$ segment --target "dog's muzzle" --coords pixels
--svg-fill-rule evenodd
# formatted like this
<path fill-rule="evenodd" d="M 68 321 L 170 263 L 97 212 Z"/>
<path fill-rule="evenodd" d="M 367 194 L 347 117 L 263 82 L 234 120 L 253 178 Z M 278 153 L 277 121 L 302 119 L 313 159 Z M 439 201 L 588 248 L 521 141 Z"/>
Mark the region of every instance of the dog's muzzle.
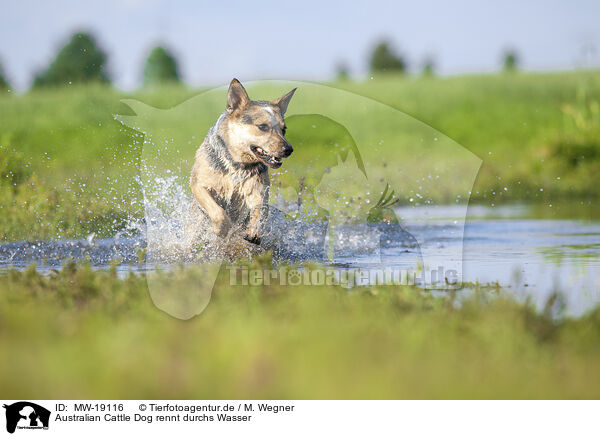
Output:
<path fill-rule="evenodd" d="M 282 164 L 282 158 L 270 155 L 264 150 L 260 147 L 252 145 L 251 149 L 255 156 L 270 168 L 279 168 Z"/>

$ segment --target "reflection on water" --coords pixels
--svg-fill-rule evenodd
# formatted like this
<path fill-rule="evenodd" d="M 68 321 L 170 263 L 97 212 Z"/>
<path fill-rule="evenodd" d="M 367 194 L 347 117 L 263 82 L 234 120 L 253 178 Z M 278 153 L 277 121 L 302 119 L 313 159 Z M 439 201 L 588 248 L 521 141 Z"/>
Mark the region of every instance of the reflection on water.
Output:
<path fill-rule="evenodd" d="M 44 273 L 51 272 L 60 267 L 65 260 L 87 260 L 93 268 L 108 268 L 112 263 L 118 266 L 118 270 L 122 272 L 131 270 L 135 272 L 142 272 L 144 265 L 140 260 L 146 245 L 144 240 L 138 238 L 116 239 L 96 239 L 89 238 L 89 240 L 75 241 L 68 240 L 6 243 L 0 245 L 0 268 L 5 269 L 11 267 L 21 269 L 27 268 L 32 264 L 36 264 L 37 270 Z"/>
<path fill-rule="evenodd" d="M 519 297 L 529 297 L 541 306 L 555 292 L 560 292 L 565 299 L 568 313 L 579 314 L 600 302 L 600 220 L 588 219 L 557 219 L 556 216 L 567 217 L 589 217 L 587 206 L 578 204 L 528 207 L 523 205 L 492 207 L 470 206 L 464 229 L 463 246 L 463 283 L 498 283 Z M 422 234 L 426 244 L 445 246 L 443 251 L 450 252 L 448 246 L 457 245 L 462 241 L 445 237 L 442 242 L 436 230 L 448 226 L 460 226 L 459 216 L 460 210 L 451 206 L 433 206 L 424 213 L 416 208 L 403 208 L 397 212 L 405 218 L 406 229 L 414 235 Z M 449 262 L 453 259 L 437 259 L 438 263 Z"/>
<path fill-rule="evenodd" d="M 506 206 L 494 208 L 471 207 L 464 231 L 460 231 L 461 221 L 455 219 L 453 207 L 438 206 L 427 208 L 397 208 L 397 215 L 403 219 L 402 229 L 390 227 L 382 239 L 375 259 L 372 251 L 366 250 L 363 243 L 344 244 L 343 256 L 333 262 L 346 268 L 365 268 L 382 266 L 402 266 L 414 262 L 420 251 L 427 251 L 438 265 L 455 265 L 458 260 L 454 248 L 463 245 L 463 282 L 498 283 L 519 297 L 529 296 L 541 305 L 555 291 L 562 292 L 570 314 L 579 314 L 600 301 L 600 220 L 546 219 L 530 218 L 531 209 L 524 206 Z M 139 262 L 146 244 L 144 238 L 121 238 L 98 240 L 91 239 L 80 241 L 55 241 L 7 243 L 0 245 L 0 268 L 24 268 L 35 262 L 41 271 L 48 272 L 59 267 L 64 258 L 87 259 L 94 268 L 107 268 L 112 261 L 117 263 L 120 272 L 142 272 L 153 265 Z M 347 229 L 354 239 L 362 229 Z M 415 238 L 420 242 L 420 248 L 411 243 Z"/>
<path fill-rule="evenodd" d="M 519 296 L 532 295 L 537 303 L 542 303 L 555 291 L 563 294 L 571 313 L 580 313 L 600 301 L 600 223 L 565 220 L 532 220 L 515 219 L 511 220 L 487 220 L 467 222 L 465 230 L 463 276 L 465 281 L 496 282 L 508 286 Z"/>

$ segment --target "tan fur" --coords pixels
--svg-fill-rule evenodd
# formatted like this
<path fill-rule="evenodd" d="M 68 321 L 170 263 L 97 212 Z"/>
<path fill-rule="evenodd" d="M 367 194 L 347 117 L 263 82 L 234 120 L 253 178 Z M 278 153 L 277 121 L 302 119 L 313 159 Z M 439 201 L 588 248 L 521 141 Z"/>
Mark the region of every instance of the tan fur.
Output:
<path fill-rule="evenodd" d="M 293 147 L 284 139 L 285 126 L 283 116 L 295 89 L 274 102 L 251 101 L 242 85 L 235 78 L 230 85 L 226 110 L 213 127 L 196 153 L 191 175 L 190 186 L 195 198 L 210 219 L 214 233 L 221 238 L 227 238 L 234 226 L 246 224 L 244 239 L 259 245 L 261 223 L 267 215 L 269 188 L 268 166 L 276 168 L 281 165 L 281 159 L 290 155 Z"/>

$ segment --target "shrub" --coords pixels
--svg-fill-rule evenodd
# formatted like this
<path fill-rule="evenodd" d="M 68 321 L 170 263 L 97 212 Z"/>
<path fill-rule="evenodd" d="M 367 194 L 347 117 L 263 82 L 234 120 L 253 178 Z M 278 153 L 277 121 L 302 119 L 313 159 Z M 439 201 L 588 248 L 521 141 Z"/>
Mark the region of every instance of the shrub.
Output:
<path fill-rule="evenodd" d="M 397 72 L 404 73 L 406 70 L 406 63 L 402 56 L 399 55 L 393 50 L 388 42 L 385 41 L 378 44 L 373 51 L 370 60 L 370 68 L 371 72 Z"/>
<path fill-rule="evenodd" d="M 176 82 L 177 83 L 181 81 L 179 75 L 177 62 L 174 56 L 166 49 L 160 46 L 158 46 L 151 51 L 145 63 L 143 74 L 143 79 L 144 85 L 148 85 L 172 82 Z"/>
<path fill-rule="evenodd" d="M 503 71 L 508 72 L 513 72 L 517 69 L 519 60 L 518 57 L 517 53 L 513 50 L 508 50 L 510 51 L 505 52 L 503 56 Z"/>
<path fill-rule="evenodd" d="M 4 76 L 4 72 L 2 67 L 0 64 L 0 91 L 4 91 L 10 89 L 11 89 L 11 87 L 7 81 Z"/>
<path fill-rule="evenodd" d="M 93 37 L 86 33 L 77 33 L 72 36 L 70 40 L 58 53 L 55 59 L 46 70 L 35 77 L 33 87 L 52 86 L 56 86 L 76 83 L 95 82 L 109 83 L 109 78 L 105 71 L 106 55 L 97 45 Z"/>

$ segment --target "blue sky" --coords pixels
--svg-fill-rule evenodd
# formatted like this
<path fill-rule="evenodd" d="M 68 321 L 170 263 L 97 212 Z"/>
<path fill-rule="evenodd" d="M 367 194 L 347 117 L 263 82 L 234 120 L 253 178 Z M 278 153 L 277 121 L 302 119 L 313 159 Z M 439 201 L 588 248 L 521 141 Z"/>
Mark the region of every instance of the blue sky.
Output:
<path fill-rule="evenodd" d="M 0 35 L 0 61 L 9 80 L 20 90 L 29 86 L 35 71 L 44 68 L 73 31 L 90 30 L 109 55 L 109 71 L 119 88 L 132 89 L 139 85 L 143 62 L 150 48 L 159 43 L 167 46 L 177 55 L 184 80 L 193 85 L 225 85 L 234 75 L 244 81 L 264 78 L 285 79 L 326 79 L 333 76 L 338 61 L 346 62 L 354 76 L 364 76 L 367 71 L 366 60 L 374 42 L 387 36 L 407 58 L 411 67 L 418 68 L 426 56 L 433 56 L 441 74 L 493 71 L 498 68 L 502 51 L 513 46 L 517 49 L 525 70 L 548 70 L 600 66 L 600 1 L 530 1 L 498 0 L 480 1 L 460 0 L 451 2 L 433 1 L 349 1 L 341 2 L 310 0 L 297 1 L 289 5 L 282 1 L 260 0 L 239 2 L 234 0 L 222 2 L 143 0 L 105 0 L 101 2 L 66 0 L 1 0 Z"/>

